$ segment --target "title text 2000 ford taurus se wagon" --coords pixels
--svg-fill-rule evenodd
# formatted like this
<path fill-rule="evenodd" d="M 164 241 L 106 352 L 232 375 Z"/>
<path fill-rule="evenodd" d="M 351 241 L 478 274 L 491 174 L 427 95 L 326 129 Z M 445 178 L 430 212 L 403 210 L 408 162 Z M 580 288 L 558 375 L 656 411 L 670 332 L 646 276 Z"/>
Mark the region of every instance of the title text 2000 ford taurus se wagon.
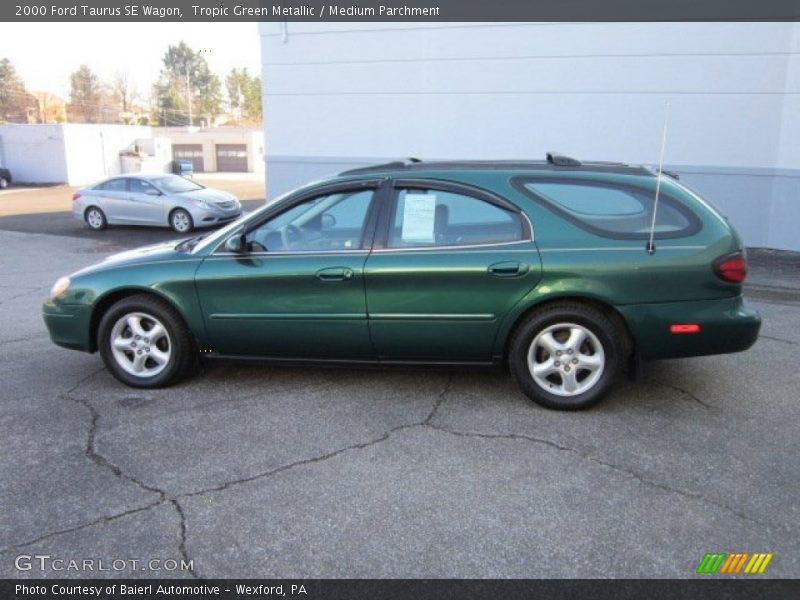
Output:
<path fill-rule="evenodd" d="M 171 384 L 188 373 L 199 355 L 253 357 L 290 362 L 471 364 L 506 363 L 524 393 L 543 406 L 560 409 L 583 408 L 600 400 L 620 372 L 638 361 L 742 351 L 757 339 L 761 318 L 741 299 L 746 262 L 739 235 L 709 204 L 671 178 L 640 167 L 606 163 L 585 163 L 551 154 L 545 162 L 423 162 L 413 160 L 353 170 L 297 190 L 210 235 L 129 251 L 59 280 L 44 305 L 44 317 L 55 344 L 100 354 L 112 375 L 130 386 L 153 387 Z"/>

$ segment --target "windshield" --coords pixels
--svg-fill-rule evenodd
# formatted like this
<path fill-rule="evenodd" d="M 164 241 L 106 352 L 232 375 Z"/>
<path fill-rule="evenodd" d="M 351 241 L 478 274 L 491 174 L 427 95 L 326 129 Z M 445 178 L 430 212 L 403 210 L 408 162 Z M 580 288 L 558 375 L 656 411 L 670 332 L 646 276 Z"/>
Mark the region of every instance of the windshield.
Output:
<path fill-rule="evenodd" d="M 215 245 L 245 223 L 256 219 L 264 212 L 284 200 L 294 192 L 288 192 L 271 201 L 254 211 L 243 216 L 211 234 L 204 237 L 191 247 L 191 252 L 198 252 L 209 246 Z"/>
<path fill-rule="evenodd" d="M 169 193 L 180 193 L 194 191 L 205 188 L 202 186 L 185 178 L 175 175 L 169 175 L 152 180 L 154 184 L 163 191 Z"/>

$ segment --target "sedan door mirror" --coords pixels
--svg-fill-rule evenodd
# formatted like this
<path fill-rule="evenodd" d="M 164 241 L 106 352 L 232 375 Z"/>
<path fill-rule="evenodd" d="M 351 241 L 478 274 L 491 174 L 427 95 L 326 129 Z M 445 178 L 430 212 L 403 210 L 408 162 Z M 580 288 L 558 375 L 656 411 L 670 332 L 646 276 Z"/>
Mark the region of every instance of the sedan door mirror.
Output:
<path fill-rule="evenodd" d="M 225 250 L 228 252 L 236 254 L 241 254 L 246 252 L 246 238 L 244 234 L 237 234 L 227 239 L 224 246 Z"/>
<path fill-rule="evenodd" d="M 153 196 L 159 196 L 163 194 L 158 190 L 152 187 L 150 187 L 146 189 L 145 194 Z"/>

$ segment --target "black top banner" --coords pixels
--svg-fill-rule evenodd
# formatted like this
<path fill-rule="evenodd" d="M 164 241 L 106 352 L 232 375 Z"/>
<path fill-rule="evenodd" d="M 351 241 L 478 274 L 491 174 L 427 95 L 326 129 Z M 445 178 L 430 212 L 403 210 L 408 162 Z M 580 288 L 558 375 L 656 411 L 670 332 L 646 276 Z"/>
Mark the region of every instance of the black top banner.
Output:
<path fill-rule="evenodd" d="M 309 21 L 442 22 L 453 21 L 470 22 L 559 21 L 564 22 L 587 21 L 622 22 L 695 21 L 800 21 L 800 0 L 378 0 L 343 0 L 339 3 L 322 0 L 233 0 L 158 0 L 139 4 L 126 0 L 103 0 L 89 4 L 86 0 L 3 0 L 0 4 L 0 22 L 58 22 L 125 21 L 136 22 L 291 21 Z"/>

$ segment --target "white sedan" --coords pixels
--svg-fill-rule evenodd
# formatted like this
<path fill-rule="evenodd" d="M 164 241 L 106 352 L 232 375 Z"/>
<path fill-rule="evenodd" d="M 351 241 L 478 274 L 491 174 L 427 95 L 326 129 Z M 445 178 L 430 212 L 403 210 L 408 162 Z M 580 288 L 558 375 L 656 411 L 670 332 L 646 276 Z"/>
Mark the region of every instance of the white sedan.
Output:
<path fill-rule="evenodd" d="M 188 179 L 173 174 L 128 174 L 110 178 L 88 187 L 77 190 L 73 196 L 73 215 L 94 230 L 101 230 L 113 224 L 128 225 L 167 226 L 180 233 L 186 233 L 195 228 L 218 225 L 237 219 L 242 213 L 241 203 L 237 197 L 225 191 L 205 187 Z"/>

